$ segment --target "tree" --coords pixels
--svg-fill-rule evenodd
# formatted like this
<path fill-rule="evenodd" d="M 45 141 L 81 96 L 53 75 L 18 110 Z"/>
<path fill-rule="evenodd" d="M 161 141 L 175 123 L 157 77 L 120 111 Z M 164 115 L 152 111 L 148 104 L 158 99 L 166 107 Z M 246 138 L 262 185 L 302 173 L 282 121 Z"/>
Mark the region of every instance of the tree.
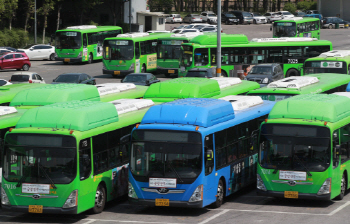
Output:
<path fill-rule="evenodd" d="M 71 1 L 74 5 L 77 12 L 80 12 L 80 24 L 82 25 L 84 21 L 84 15 L 87 13 L 96 6 L 103 3 L 103 0 L 73 0 L 75 1 Z"/>
<path fill-rule="evenodd" d="M 3 13 L 4 17 L 8 19 L 9 21 L 9 28 L 11 31 L 12 27 L 12 20 L 15 15 L 16 11 L 18 7 L 18 0 L 5 0 L 4 5 L 5 9 L 6 9 Z"/>
<path fill-rule="evenodd" d="M 53 0 L 46 0 L 43 2 L 43 6 L 41 7 L 37 10 L 38 14 L 43 15 L 44 17 L 43 34 L 43 43 L 45 43 L 45 31 L 47 27 L 47 17 L 52 10 L 54 10 L 55 1 Z"/>
<path fill-rule="evenodd" d="M 294 3 L 289 3 L 289 2 L 285 4 L 283 10 L 288 11 L 293 14 L 297 9 Z"/>
<path fill-rule="evenodd" d="M 25 22 L 24 31 L 27 31 L 28 26 L 28 22 L 30 17 L 34 12 L 35 8 L 35 4 L 34 0 L 26 0 L 27 5 L 26 14 Z"/>
<path fill-rule="evenodd" d="M 123 1 L 121 0 L 104 0 L 104 3 L 107 4 L 109 9 L 110 9 L 111 13 L 113 16 L 113 25 L 115 26 L 117 23 L 117 15 L 121 15 L 122 13 L 121 14 L 122 7 L 119 7 L 122 5 Z"/>

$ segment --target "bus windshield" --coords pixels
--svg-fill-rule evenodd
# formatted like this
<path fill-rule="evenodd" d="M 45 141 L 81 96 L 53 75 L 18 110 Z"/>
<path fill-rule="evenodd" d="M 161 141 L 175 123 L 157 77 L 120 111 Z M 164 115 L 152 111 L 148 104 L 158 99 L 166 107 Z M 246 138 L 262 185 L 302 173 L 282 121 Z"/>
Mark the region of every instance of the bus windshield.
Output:
<path fill-rule="evenodd" d="M 253 93 L 255 94 L 250 94 L 248 95 L 255 96 L 259 96 L 264 100 L 273 101 L 277 102 L 291 97 L 296 95 L 294 94 L 280 94 L 264 93 Z"/>
<path fill-rule="evenodd" d="M 194 180 L 201 172 L 202 168 L 202 153 L 201 135 L 198 133 L 192 132 L 160 130 L 137 130 L 133 132 L 133 139 L 131 153 L 131 171 L 135 178 L 140 177 L 147 181 L 149 177 L 173 178 L 184 179 Z"/>
<path fill-rule="evenodd" d="M 56 49 L 80 49 L 81 47 L 81 33 L 79 32 L 67 31 L 64 31 L 60 32 L 56 32 L 56 36 L 55 40 L 56 46 L 55 44 Z"/>
<path fill-rule="evenodd" d="M 294 22 L 275 22 L 274 25 L 274 30 L 273 28 L 274 33 L 273 35 L 277 37 L 295 37 L 296 35 L 296 23 Z"/>
<path fill-rule="evenodd" d="M 325 127 L 302 125 L 276 124 L 265 124 L 261 127 L 260 146 L 260 151 L 259 162 L 263 168 L 272 169 L 272 168 L 276 169 L 300 171 L 320 172 L 324 171 L 329 167 L 331 160 L 330 135 L 329 129 Z"/>
<path fill-rule="evenodd" d="M 180 65 L 183 66 L 188 67 L 192 65 L 193 57 L 193 47 L 191 46 L 182 46 L 183 49 L 182 54 L 180 60 Z"/>
<path fill-rule="evenodd" d="M 77 166 L 77 158 L 75 138 L 70 136 L 46 135 L 20 134 L 8 134 L 5 139 L 3 176 L 7 181 L 16 182 L 21 181 L 25 183 L 30 183 L 53 184 L 67 184 L 73 181 L 76 176 Z"/>
<path fill-rule="evenodd" d="M 133 41 L 129 40 L 107 40 L 105 41 L 104 42 L 104 59 L 109 60 L 132 60 L 134 57 L 134 50 Z"/>
<path fill-rule="evenodd" d="M 181 40 L 159 40 L 158 43 L 158 47 L 157 58 L 160 59 L 178 59 L 180 58 L 181 50 L 181 44 L 185 41 Z"/>
<path fill-rule="evenodd" d="M 330 61 L 306 61 L 305 64 L 304 71 L 304 75 L 310 74 L 323 73 L 330 73 L 347 74 L 347 64 L 346 62 Z"/>

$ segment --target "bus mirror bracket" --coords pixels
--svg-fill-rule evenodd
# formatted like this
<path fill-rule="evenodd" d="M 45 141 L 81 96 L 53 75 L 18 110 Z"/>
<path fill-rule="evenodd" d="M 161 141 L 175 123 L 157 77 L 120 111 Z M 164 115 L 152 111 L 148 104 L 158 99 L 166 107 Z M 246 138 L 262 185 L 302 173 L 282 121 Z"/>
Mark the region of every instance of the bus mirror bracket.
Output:
<path fill-rule="evenodd" d="M 334 151 L 334 158 L 338 158 L 339 156 L 340 151 L 341 147 L 340 145 L 336 145 Z"/>

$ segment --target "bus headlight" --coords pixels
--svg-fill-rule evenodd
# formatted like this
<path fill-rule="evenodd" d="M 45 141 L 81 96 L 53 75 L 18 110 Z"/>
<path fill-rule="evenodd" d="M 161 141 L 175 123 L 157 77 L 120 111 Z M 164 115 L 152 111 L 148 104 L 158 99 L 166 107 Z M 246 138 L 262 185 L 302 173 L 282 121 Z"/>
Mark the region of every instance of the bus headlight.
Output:
<path fill-rule="evenodd" d="M 258 173 L 257 176 L 257 189 L 264 191 L 268 191 L 267 190 L 262 179 Z"/>
<path fill-rule="evenodd" d="M 104 63 L 103 64 L 103 69 L 106 70 L 106 67 Z"/>
<path fill-rule="evenodd" d="M 138 199 L 137 195 L 131 183 L 129 181 L 128 184 L 128 197 L 136 199 Z"/>
<path fill-rule="evenodd" d="M 264 84 L 268 84 L 269 80 L 268 78 L 264 78 L 261 83 Z"/>
<path fill-rule="evenodd" d="M 324 182 L 322 186 L 320 188 L 317 194 L 318 195 L 329 194 L 331 191 L 331 178 L 327 178 Z"/>
<path fill-rule="evenodd" d="M 133 62 L 129 68 L 129 70 L 134 70 L 134 64 Z"/>
<path fill-rule="evenodd" d="M 83 51 L 79 52 L 78 57 L 81 57 L 82 56 L 82 52 Z"/>
<path fill-rule="evenodd" d="M 1 187 L 1 203 L 4 205 L 11 205 L 11 204 L 7 195 L 4 189 Z"/>
<path fill-rule="evenodd" d="M 64 205 L 63 204 L 63 208 L 69 208 L 77 206 L 78 198 L 78 190 L 74 190 L 74 192 L 73 190 L 67 199 Z"/>
<path fill-rule="evenodd" d="M 190 199 L 189 198 L 189 202 L 194 202 L 203 200 L 203 185 L 199 185 L 195 190 L 192 195 Z"/>

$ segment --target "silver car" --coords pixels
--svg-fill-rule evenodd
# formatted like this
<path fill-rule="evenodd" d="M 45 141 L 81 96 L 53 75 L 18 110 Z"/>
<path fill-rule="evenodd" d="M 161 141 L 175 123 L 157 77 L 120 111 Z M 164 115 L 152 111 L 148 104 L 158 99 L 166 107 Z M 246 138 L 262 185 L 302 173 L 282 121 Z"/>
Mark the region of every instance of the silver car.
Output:
<path fill-rule="evenodd" d="M 201 24 L 202 20 L 202 17 L 200 15 L 196 14 L 187 14 L 189 15 L 185 15 L 187 16 L 183 18 L 183 22 L 186 23 L 197 23 L 195 22 L 199 23 L 200 22 Z"/>

